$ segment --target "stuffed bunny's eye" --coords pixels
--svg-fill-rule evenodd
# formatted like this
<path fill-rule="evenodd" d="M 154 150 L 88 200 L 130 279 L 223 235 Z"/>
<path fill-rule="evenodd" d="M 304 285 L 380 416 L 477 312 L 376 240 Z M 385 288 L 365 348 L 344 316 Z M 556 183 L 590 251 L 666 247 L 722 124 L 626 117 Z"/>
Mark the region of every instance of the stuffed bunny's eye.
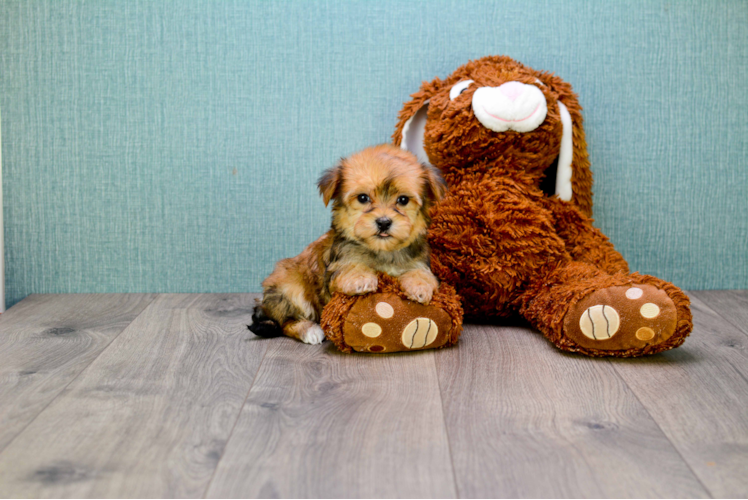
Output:
<path fill-rule="evenodd" d="M 468 88 L 473 81 L 471 80 L 465 80 L 467 81 L 462 81 L 456 84 L 451 88 L 450 93 L 450 99 L 453 100 L 463 92 L 468 89 Z"/>

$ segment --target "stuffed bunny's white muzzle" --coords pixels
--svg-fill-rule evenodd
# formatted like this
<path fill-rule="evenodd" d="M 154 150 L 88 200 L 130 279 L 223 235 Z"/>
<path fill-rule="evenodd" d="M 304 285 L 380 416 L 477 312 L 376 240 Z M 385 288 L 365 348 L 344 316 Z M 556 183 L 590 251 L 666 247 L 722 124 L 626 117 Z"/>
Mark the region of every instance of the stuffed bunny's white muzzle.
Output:
<path fill-rule="evenodd" d="M 495 132 L 503 132 L 509 130 L 520 132 L 529 132 L 537 128 L 545 119 L 547 112 L 547 106 L 545 97 L 540 89 L 535 86 L 513 81 L 505 83 L 498 87 L 481 87 L 474 92 L 472 102 L 473 112 L 483 126 Z"/>

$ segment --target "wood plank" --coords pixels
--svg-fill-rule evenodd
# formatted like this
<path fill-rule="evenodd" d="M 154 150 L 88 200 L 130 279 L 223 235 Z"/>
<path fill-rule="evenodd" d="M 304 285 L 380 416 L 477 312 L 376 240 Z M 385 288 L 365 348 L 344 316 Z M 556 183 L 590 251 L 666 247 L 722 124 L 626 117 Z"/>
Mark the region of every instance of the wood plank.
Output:
<path fill-rule="evenodd" d="M 694 291 L 688 292 L 691 297 L 695 297 L 702 301 L 711 309 L 719 314 L 726 320 L 744 333 L 748 334 L 748 290 L 712 290 L 708 291 Z"/>
<path fill-rule="evenodd" d="M 435 353 L 459 497 L 708 497 L 707 493 L 672 445 L 607 360 L 562 353 L 538 334 L 527 328 L 473 326 L 467 325 L 458 349 Z"/>
<path fill-rule="evenodd" d="M 108 294 L 104 295 L 32 295 L 23 300 L 0 316 L 0 452 L 76 377 L 145 309 L 155 296 L 146 294 Z"/>
<path fill-rule="evenodd" d="M 732 324 L 701 301 L 692 295 L 692 311 L 694 315 L 694 330 L 683 346 L 672 351 L 648 358 L 615 362 L 615 368 L 655 419 L 714 498 L 746 497 L 748 493 L 748 396 L 748 338 Z"/>
<path fill-rule="evenodd" d="M 55 401 L 0 454 L 0 480 L 3 495 L 13 497 L 201 497 L 205 491 L 267 347 L 247 330 L 254 295 L 163 295 L 158 297 Z"/>
<path fill-rule="evenodd" d="M 452 497 L 456 496 L 432 351 L 385 355 L 341 354 L 328 342 L 318 346 L 309 346 L 284 338 L 276 340 L 267 354 L 207 495 L 211 497 L 314 497 L 329 498 L 352 497 Z"/>

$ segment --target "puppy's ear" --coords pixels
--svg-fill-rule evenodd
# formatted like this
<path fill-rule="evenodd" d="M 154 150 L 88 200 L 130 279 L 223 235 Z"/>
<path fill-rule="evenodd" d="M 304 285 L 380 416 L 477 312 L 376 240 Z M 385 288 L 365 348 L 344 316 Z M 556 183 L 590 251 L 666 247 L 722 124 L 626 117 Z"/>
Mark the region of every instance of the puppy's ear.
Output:
<path fill-rule="evenodd" d="M 335 197 L 342 181 L 342 175 L 344 158 L 335 166 L 325 171 L 319 179 L 317 184 L 321 195 L 322 195 L 325 207 L 327 207 L 331 199 Z"/>
<path fill-rule="evenodd" d="M 425 194 L 425 198 L 429 200 L 433 203 L 443 199 L 447 191 L 447 185 L 440 172 L 437 168 L 430 165 L 424 164 L 423 167 L 425 183 L 424 188 Z"/>

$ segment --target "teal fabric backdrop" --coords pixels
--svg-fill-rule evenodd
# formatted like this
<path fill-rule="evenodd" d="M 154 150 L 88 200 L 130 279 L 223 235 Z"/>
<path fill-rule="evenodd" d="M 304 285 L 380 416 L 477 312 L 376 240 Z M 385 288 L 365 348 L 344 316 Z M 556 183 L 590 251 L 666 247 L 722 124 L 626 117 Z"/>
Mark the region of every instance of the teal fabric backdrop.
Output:
<path fill-rule="evenodd" d="M 277 259 L 297 253 L 327 228 L 330 218 L 315 189 L 316 177 L 340 157 L 370 144 L 388 141 L 402 103 L 426 80 L 448 74 L 463 62 L 488 54 L 507 54 L 535 68 L 553 71 L 573 84 L 585 109 L 586 129 L 595 181 L 595 220 L 637 271 L 658 275 L 688 289 L 748 288 L 748 91 L 748 4 L 744 1 L 411 1 L 77 1 L 3 1 L 0 5 L 0 76 L 7 288 L 9 306 L 33 292 L 254 292 Z"/>

